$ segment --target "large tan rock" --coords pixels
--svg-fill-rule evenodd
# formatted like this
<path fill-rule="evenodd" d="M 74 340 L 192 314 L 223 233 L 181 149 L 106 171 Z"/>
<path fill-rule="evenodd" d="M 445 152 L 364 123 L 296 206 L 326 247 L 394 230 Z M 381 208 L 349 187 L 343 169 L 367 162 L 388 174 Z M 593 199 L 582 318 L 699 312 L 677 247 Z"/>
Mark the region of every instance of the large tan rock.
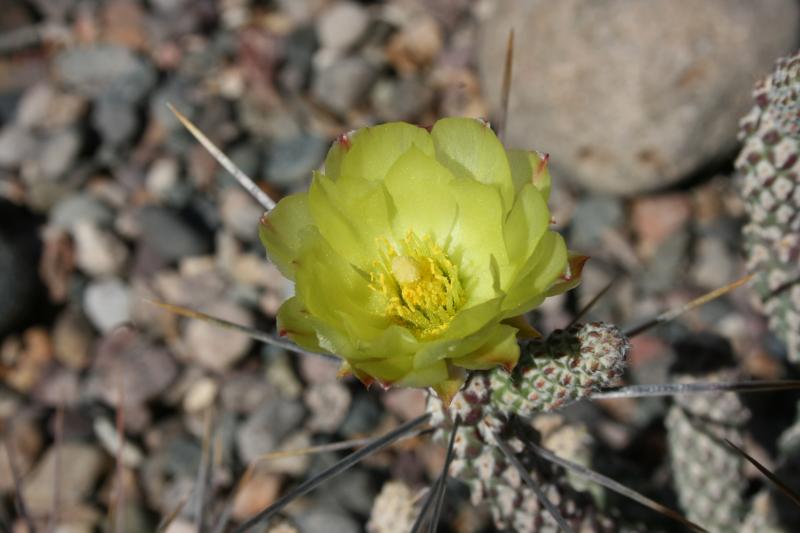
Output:
<path fill-rule="evenodd" d="M 516 32 L 514 75 L 507 140 L 509 144 L 549 152 L 554 169 L 594 190 L 626 194 L 661 188 L 681 180 L 708 163 L 730 152 L 735 144 L 738 119 L 750 108 L 749 96 L 753 83 L 772 68 L 775 58 L 792 50 L 797 41 L 800 12 L 796 0 L 557 0 L 498 0 L 481 27 L 480 64 L 484 89 L 496 110 L 498 106 L 507 34 L 512 26 Z"/>

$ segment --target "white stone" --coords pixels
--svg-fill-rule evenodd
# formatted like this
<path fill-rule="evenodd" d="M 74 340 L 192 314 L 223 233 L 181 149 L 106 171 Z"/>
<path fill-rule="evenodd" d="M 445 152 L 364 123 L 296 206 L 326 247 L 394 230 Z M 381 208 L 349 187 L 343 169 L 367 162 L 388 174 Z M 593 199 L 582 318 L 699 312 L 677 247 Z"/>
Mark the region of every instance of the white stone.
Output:
<path fill-rule="evenodd" d="M 179 166 L 176 159 L 164 157 L 159 159 L 154 162 L 147 173 L 146 182 L 146 188 L 148 192 L 158 199 L 164 200 L 178 183 Z"/>
<path fill-rule="evenodd" d="M 85 291 L 83 297 L 84 311 L 91 322 L 102 332 L 109 332 L 114 328 L 129 321 L 131 316 L 131 299 L 129 287 L 117 278 L 91 282 Z"/>
<path fill-rule="evenodd" d="M 99 229 L 94 223 L 87 221 L 79 221 L 74 225 L 72 233 L 76 246 L 76 263 L 83 271 L 92 276 L 97 277 L 119 274 L 126 263 L 129 255 L 128 250 L 124 243 L 111 232 Z"/>
<path fill-rule="evenodd" d="M 316 28 L 321 47 L 336 50 L 346 50 L 355 44 L 365 32 L 369 24 L 369 15 L 363 7 L 354 2 L 345 1 L 336 3 L 321 13 L 317 20 Z"/>

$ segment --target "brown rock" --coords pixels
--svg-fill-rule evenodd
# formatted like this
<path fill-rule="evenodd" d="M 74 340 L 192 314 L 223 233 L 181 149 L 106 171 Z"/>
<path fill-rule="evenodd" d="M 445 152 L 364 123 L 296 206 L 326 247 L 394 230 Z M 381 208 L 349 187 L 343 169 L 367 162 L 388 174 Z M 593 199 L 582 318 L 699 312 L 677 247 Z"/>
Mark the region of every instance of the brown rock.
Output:
<path fill-rule="evenodd" d="M 390 389 L 383 397 L 383 403 L 389 411 L 398 416 L 403 420 L 410 420 L 424 413 L 427 400 L 427 390 L 419 389 L 405 388 L 407 389 Z"/>
<path fill-rule="evenodd" d="M 79 95 L 59 91 L 52 85 L 45 83 L 39 83 L 27 90 L 20 101 L 16 117 L 16 122 L 23 127 L 30 129 L 40 128 L 49 130 L 53 130 L 72 125 L 83 115 L 87 107 L 87 100 Z"/>
<path fill-rule="evenodd" d="M 229 187 L 222 192 L 220 210 L 223 224 L 238 237 L 247 242 L 254 242 L 258 240 L 258 232 L 259 222 L 264 212 L 263 208 L 248 194 L 243 190 L 237 187 Z"/>
<path fill-rule="evenodd" d="M 53 340 L 56 359 L 67 367 L 75 369 L 82 369 L 88 365 L 91 354 L 91 347 L 94 337 L 91 325 L 85 317 L 76 309 L 70 308 L 63 312 L 56 322 L 53 332 Z"/>
<path fill-rule="evenodd" d="M 507 137 L 509 144 L 551 153 L 552 168 L 594 190 L 625 194 L 661 188 L 678 181 L 735 146 L 738 120 L 750 106 L 749 96 L 754 80 L 769 70 L 777 57 L 792 50 L 797 41 L 800 10 L 795 0 L 708 0 L 699 3 L 692 0 L 610 0 L 599 3 L 593 0 L 531 1 L 520 2 L 495 1 L 496 10 L 482 26 L 479 58 L 484 86 L 495 109 L 499 106 L 506 42 L 511 26 L 516 28 L 514 77 Z"/>
<path fill-rule="evenodd" d="M 196 381 L 189 387 L 183 400 L 183 407 L 185 411 L 192 413 L 200 411 L 212 405 L 219 391 L 219 387 L 216 381 L 209 377 L 202 377 Z"/>
<path fill-rule="evenodd" d="M 74 244 L 66 231 L 49 227 L 44 230 L 43 241 L 43 250 L 39 268 L 40 275 L 47 288 L 50 299 L 53 303 L 63 303 L 67 298 L 71 276 L 75 263 L 75 255 Z"/>
<path fill-rule="evenodd" d="M 79 221 L 74 226 L 72 232 L 76 248 L 76 265 L 91 276 L 96 277 L 115 275 L 120 273 L 128 259 L 128 249 L 120 239 L 111 232 L 101 229 L 94 223 L 87 221 Z"/>
<path fill-rule="evenodd" d="M 351 397 L 349 389 L 336 380 L 325 383 L 317 384 L 307 389 L 304 395 L 306 405 L 310 412 L 311 416 L 307 423 L 307 427 L 312 431 L 327 432 L 334 432 L 341 424 L 348 413 L 351 401 Z"/>
<path fill-rule="evenodd" d="M 236 256 L 231 266 L 231 274 L 236 281 L 248 285 L 269 288 L 276 292 L 285 292 L 287 285 L 286 279 L 283 276 L 273 264 L 268 262 L 263 255 L 252 253 L 245 253 Z"/>
<path fill-rule="evenodd" d="M 299 356 L 299 371 L 302 378 L 310 384 L 321 384 L 331 382 L 337 379 L 340 363 L 334 359 L 316 356 L 305 356 Z"/>
<path fill-rule="evenodd" d="M 260 468 L 267 472 L 275 474 L 283 474 L 291 476 L 303 476 L 307 473 L 313 457 L 305 453 L 305 455 L 290 455 L 278 458 L 273 458 L 267 461 L 260 463 Z M 311 435 L 303 429 L 287 436 L 281 444 L 279 450 L 300 450 L 308 448 L 312 445 Z"/>
<path fill-rule="evenodd" d="M 387 48 L 387 55 L 391 63 L 399 72 L 408 74 L 430 65 L 440 54 L 444 41 L 441 28 L 435 18 L 423 11 L 408 14 L 402 24 L 400 31 L 392 36 Z"/>
<path fill-rule="evenodd" d="M 47 367 L 52 362 L 53 348 L 48 332 L 42 328 L 30 328 L 24 332 L 21 340 L 10 336 L 5 339 L 0 348 L 0 353 L 3 361 L 12 367 L 5 372 L 4 379 L 8 385 L 22 392 L 28 392 L 38 383 Z"/>
<path fill-rule="evenodd" d="M 33 391 L 33 397 L 40 403 L 49 406 L 54 407 L 74 405 L 80 400 L 81 390 L 79 379 L 77 373 L 73 370 L 53 365 L 46 372 Z"/>
<path fill-rule="evenodd" d="M 92 446 L 76 442 L 64 442 L 59 447 L 53 446 L 47 451 L 25 483 L 23 493 L 30 512 L 34 514 L 42 514 L 50 512 L 53 507 L 54 496 L 58 490 L 61 508 L 67 508 L 81 503 L 89 496 L 98 479 L 105 469 L 108 459 L 103 452 Z M 61 471 L 56 474 L 56 464 Z M 60 485 L 57 489 L 56 484 L 57 477 Z"/>
<path fill-rule="evenodd" d="M 475 73 L 467 68 L 448 68 L 441 71 L 436 75 L 437 85 L 441 86 L 441 91 L 439 107 L 442 116 L 462 116 L 482 118 L 489 116 L 488 106 L 482 94 L 480 83 Z"/>
<path fill-rule="evenodd" d="M 673 233 L 688 223 L 692 215 L 692 206 L 690 198 L 686 195 L 677 193 L 643 197 L 633 200 L 631 216 L 635 231 L 639 239 L 638 250 L 640 257 L 645 258 L 652 257 L 658 247 Z"/>
<path fill-rule="evenodd" d="M 125 406 L 138 406 L 159 395 L 170 385 L 177 375 L 177 366 L 171 355 L 163 348 L 155 346 L 144 340 L 138 332 L 130 328 L 120 328 L 106 336 L 99 343 L 90 378 L 90 392 L 99 396 L 110 405 L 119 406 L 123 398 Z"/>
<path fill-rule="evenodd" d="M 263 455 L 275 451 L 283 440 L 299 427 L 306 411 L 301 404 L 293 400 L 279 398 L 265 404 L 249 416 L 245 422 L 238 428 L 236 436 L 237 446 L 240 455 L 245 462 L 250 463 L 257 460 Z"/>
<path fill-rule="evenodd" d="M 42 435 L 34 420 L 28 418 L 15 421 L 7 434 L 7 438 L 0 441 L 0 491 L 5 492 L 14 489 L 13 476 L 6 447 L 10 442 L 13 446 L 12 454 L 17 472 L 22 477 L 27 476 L 33 466 L 35 458 L 42 446 Z"/>
<path fill-rule="evenodd" d="M 253 340 L 245 334 L 217 326 L 201 320 L 190 320 L 186 328 L 185 335 L 188 356 L 205 367 L 216 370 L 224 370 L 231 366 L 248 352 Z M 241 325 L 253 326 L 253 316 L 245 308 L 230 302 L 220 301 L 202 309 L 206 313 Z"/>
<path fill-rule="evenodd" d="M 283 477 L 255 469 L 251 475 L 245 477 L 238 487 L 233 503 L 232 517 L 237 520 L 246 520 L 270 505 L 279 496 Z"/>
<path fill-rule="evenodd" d="M 191 273 L 179 272 L 172 270 L 164 270 L 155 275 L 154 285 L 164 301 L 172 304 L 195 308 L 205 305 L 218 299 L 225 287 L 225 283 L 211 262 L 208 269 Z"/>
<path fill-rule="evenodd" d="M 103 6 L 102 16 L 104 29 L 103 36 L 106 41 L 134 49 L 144 48 L 147 43 L 147 37 L 144 11 L 138 2 L 127 0 L 112 0 Z"/>
<path fill-rule="evenodd" d="M 220 395 L 224 410 L 236 413 L 250 413 L 257 409 L 260 405 L 275 398 L 277 391 L 260 377 L 250 372 L 237 372 L 230 375 L 222 384 Z"/>

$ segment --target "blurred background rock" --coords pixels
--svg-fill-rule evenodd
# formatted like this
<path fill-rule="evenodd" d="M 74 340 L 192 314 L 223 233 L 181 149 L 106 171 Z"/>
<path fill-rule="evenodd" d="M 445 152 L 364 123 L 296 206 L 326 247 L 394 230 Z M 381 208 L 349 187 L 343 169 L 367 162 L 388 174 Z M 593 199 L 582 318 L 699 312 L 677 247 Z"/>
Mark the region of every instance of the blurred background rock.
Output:
<path fill-rule="evenodd" d="M 35 518 L 45 525 L 51 519 L 72 531 L 92 531 L 113 514 L 125 517 L 125 531 L 153 531 L 159 520 L 178 510 L 172 531 L 191 531 L 199 508 L 211 522 L 228 506 L 233 522 L 247 518 L 278 497 L 285 486 L 331 463 L 330 455 L 262 463 L 243 478 L 247 466 L 265 452 L 373 434 L 424 411 L 424 394 L 418 391 L 367 392 L 360 384 L 336 380 L 336 365 L 255 344 L 240 334 L 171 316 L 148 301 L 167 301 L 264 329 L 273 328 L 275 311 L 293 289 L 265 259 L 256 233 L 261 210 L 184 130 L 165 105 L 171 101 L 274 198 L 305 188 L 335 135 L 369 124 L 400 119 L 427 126 L 443 115 L 499 118 L 499 91 L 508 30 L 516 29 L 514 77 L 507 134 L 509 144 L 551 153 L 555 223 L 576 249 L 593 256 L 578 293 L 548 302 L 535 317 L 545 331 L 568 323 L 570 314 L 615 276 L 621 281 L 589 316 L 625 324 L 742 275 L 739 231 L 743 214 L 732 173 L 738 119 L 748 108 L 751 85 L 799 42 L 796 0 L 543 1 L 396 0 L 376 1 L 304 0 L 0 0 L 0 421 Z M 751 375 L 766 378 L 786 376 L 782 349 L 742 291 L 636 340 L 631 380 L 666 381 L 675 338 L 703 328 L 728 337 Z M 361 531 L 383 480 L 390 476 L 418 490 L 442 463 L 441 450 L 426 439 L 418 439 L 338 478 L 291 509 L 303 531 Z M 652 465 L 666 461 L 662 401 L 621 406 L 620 402 L 576 412 L 607 447 L 647 456 Z M 13 506 L 13 482 L 5 450 L 0 450 L 0 524 L 25 530 Z M 455 531 L 479 531 L 486 517 L 454 502 L 445 517 Z M 212 426 L 216 454 L 205 491 L 194 490 L 208 422 Z M 121 408 L 123 432 L 114 429 Z"/>

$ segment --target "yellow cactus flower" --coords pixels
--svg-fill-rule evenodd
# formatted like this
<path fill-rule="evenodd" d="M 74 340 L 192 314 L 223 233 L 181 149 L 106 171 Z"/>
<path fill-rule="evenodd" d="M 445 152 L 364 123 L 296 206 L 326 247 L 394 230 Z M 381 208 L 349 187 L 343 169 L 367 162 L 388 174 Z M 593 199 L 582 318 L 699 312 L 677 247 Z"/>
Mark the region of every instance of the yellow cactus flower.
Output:
<path fill-rule="evenodd" d="M 519 357 L 518 335 L 522 331 L 533 332 L 519 317 L 542 303 L 545 298 L 577 285 L 585 256 L 569 255 L 562 236 L 548 229 L 551 217 L 546 202 L 551 187 L 546 159 L 534 152 L 506 150 L 485 122 L 466 118 L 440 119 L 430 130 L 399 122 L 364 128 L 339 138 L 330 149 L 322 171 L 315 173 L 309 191 L 285 197 L 262 221 L 259 234 L 271 260 L 295 285 L 295 295 L 284 303 L 277 316 L 279 331 L 307 350 L 331 353 L 343 360 L 342 369 L 367 383 L 376 381 L 385 386 L 433 387 L 445 400 L 461 386 L 466 370 L 485 370 L 501 365 L 511 369 Z"/>

